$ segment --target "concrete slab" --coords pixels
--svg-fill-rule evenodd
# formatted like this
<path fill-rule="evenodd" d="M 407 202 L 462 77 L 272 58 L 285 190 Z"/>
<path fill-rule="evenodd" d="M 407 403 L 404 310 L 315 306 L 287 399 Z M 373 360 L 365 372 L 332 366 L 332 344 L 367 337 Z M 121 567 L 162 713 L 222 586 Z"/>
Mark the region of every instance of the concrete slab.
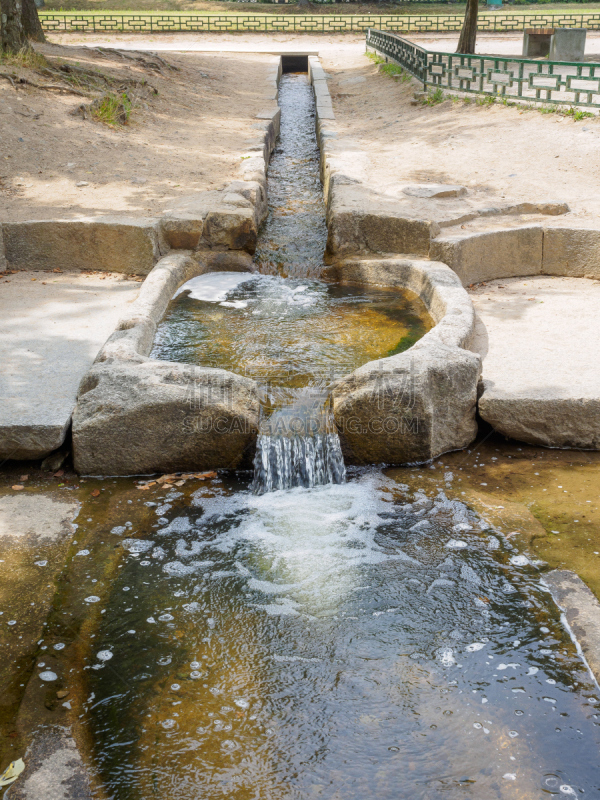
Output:
<path fill-rule="evenodd" d="M 600 450 L 600 370 L 596 344 L 600 335 L 600 282 L 583 278 L 538 276 L 507 278 L 480 284 L 470 292 L 477 314 L 475 333 L 472 349 L 483 357 L 483 392 L 479 401 L 479 414 L 504 435 L 530 443 L 553 447 L 574 447 Z"/>
<path fill-rule="evenodd" d="M 31 459 L 43 457 L 61 445 L 68 429 L 79 383 L 91 366 L 98 351 L 112 332 L 126 308 L 137 296 L 140 284 L 113 274 L 93 274 L 77 272 L 53 273 L 27 271 L 0 278 L 0 458 Z"/>

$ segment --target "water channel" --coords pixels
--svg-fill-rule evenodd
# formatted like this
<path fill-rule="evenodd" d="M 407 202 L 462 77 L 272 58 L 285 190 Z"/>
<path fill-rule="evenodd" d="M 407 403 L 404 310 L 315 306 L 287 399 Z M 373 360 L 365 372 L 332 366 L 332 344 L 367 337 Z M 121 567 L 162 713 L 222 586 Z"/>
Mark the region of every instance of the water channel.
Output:
<path fill-rule="evenodd" d="M 92 481 L 99 491 L 82 505 L 66 579 L 61 584 L 43 642 L 50 659 L 69 659 L 78 701 L 78 740 L 85 744 L 109 800 L 253 800 L 331 800 L 469 798 L 481 800 L 595 796 L 600 792 L 600 693 L 543 582 L 543 563 L 525 557 L 505 524 L 491 516 L 504 514 L 494 485 L 505 464 L 509 474 L 523 448 L 514 445 L 510 455 L 495 443 L 480 445 L 486 464 L 467 453 L 452 454 L 430 466 L 402 470 L 352 469 L 276 490 L 248 474 L 224 474 L 197 479 L 169 476 L 140 490 L 128 479 Z M 271 419 L 308 396 L 325 398 L 331 375 L 407 345 L 425 332 L 430 323 L 415 298 L 399 293 L 330 286 L 317 279 L 323 244 L 323 210 L 317 212 L 314 119 L 298 105 L 298 94 L 311 101 L 306 76 L 292 74 L 281 81 L 282 138 L 269 175 L 299 175 L 299 189 L 275 182 L 270 188 L 273 208 L 257 257 L 262 274 L 228 286 L 223 278 L 204 279 L 175 297 L 157 338 L 154 356 L 242 370 L 265 383 L 265 419 Z M 291 149 L 296 138 L 313 150 L 312 161 Z M 263 435 L 271 440 L 290 436 L 270 428 Z M 485 502 L 466 496 L 481 484 Z M 298 217 L 306 232 L 301 241 L 293 229 Z"/>

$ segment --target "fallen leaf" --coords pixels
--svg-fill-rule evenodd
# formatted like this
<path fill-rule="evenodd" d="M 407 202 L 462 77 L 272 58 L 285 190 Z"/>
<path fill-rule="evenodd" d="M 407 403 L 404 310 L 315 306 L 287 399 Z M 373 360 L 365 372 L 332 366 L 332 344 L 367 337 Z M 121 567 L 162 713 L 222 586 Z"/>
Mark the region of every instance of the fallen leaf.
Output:
<path fill-rule="evenodd" d="M 4 787 L 9 785 L 14 782 L 25 769 L 25 765 L 22 759 L 17 759 L 16 761 L 12 762 L 0 777 L 0 787 Z"/>
<path fill-rule="evenodd" d="M 175 482 L 175 486 L 179 487 L 184 485 L 186 483 L 185 478 L 184 480 L 180 480 Z"/>
<path fill-rule="evenodd" d="M 55 473 L 54 473 L 53 477 L 62 477 L 64 474 L 64 470 L 60 469 L 62 470 L 59 470 Z"/>
<path fill-rule="evenodd" d="M 211 472 L 201 473 L 197 473 L 193 476 L 197 479 L 202 480 L 212 478 L 216 478 L 218 474 L 214 471 L 209 471 Z"/>
<path fill-rule="evenodd" d="M 100 495 L 100 491 L 99 489 L 95 489 L 91 492 L 91 496 L 93 497 L 97 497 Z"/>
<path fill-rule="evenodd" d="M 69 690 L 61 690 L 56 693 L 56 695 L 58 699 L 62 699 L 66 698 L 69 694 Z"/>
<path fill-rule="evenodd" d="M 23 482 L 28 480 L 29 479 L 29 475 L 21 475 L 20 477 L 20 481 Z"/>
<path fill-rule="evenodd" d="M 19 490 L 23 490 L 25 486 L 17 484 L 11 487 L 12 489 L 17 491 Z"/>
<path fill-rule="evenodd" d="M 140 490 L 148 490 L 149 488 L 149 486 L 147 485 L 137 485 L 137 489 Z"/>

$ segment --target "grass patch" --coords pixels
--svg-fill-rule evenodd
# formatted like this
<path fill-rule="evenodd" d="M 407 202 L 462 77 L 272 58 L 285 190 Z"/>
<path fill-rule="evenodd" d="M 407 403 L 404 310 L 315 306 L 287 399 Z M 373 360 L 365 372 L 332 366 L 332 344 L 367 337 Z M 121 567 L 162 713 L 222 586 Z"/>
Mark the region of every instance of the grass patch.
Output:
<path fill-rule="evenodd" d="M 49 63 L 44 55 L 36 51 L 31 47 L 24 47 L 16 53 L 11 54 L 0 52 L 0 65 L 21 68 L 26 68 L 36 70 L 44 69 L 50 67 Z"/>
<path fill-rule="evenodd" d="M 446 98 L 447 99 L 441 87 L 437 87 L 434 91 L 429 91 L 426 97 L 422 98 L 420 102 L 422 105 L 433 106 L 443 102 Z"/>
<path fill-rule="evenodd" d="M 116 94 L 108 92 L 93 102 L 90 107 L 90 113 L 93 119 L 112 127 L 119 127 L 127 124 L 131 114 L 133 106 L 131 101 L 126 92 Z"/>
<path fill-rule="evenodd" d="M 570 117 L 575 121 L 579 121 L 596 117 L 594 113 L 582 110 L 574 106 L 567 107 L 558 104 L 540 105 L 533 103 L 528 103 L 518 102 L 511 100 L 506 96 L 478 95 L 474 101 L 471 97 L 462 97 L 455 95 L 445 95 L 443 99 L 451 99 L 453 103 L 458 103 L 462 102 L 465 105 L 469 105 L 475 102 L 476 105 L 489 107 L 495 104 L 518 108 L 520 112 L 535 111 L 543 115 L 550 114 L 556 114 L 561 116 Z M 420 102 L 431 104 L 435 103 L 427 103 L 427 99 Z"/>

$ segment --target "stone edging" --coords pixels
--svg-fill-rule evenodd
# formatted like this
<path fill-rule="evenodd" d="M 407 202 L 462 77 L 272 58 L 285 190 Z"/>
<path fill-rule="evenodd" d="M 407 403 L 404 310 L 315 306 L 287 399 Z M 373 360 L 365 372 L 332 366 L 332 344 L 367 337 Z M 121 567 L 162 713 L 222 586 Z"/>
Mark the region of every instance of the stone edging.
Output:
<path fill-rule="evenodd" d="M 455 273 L 443 263 L 398 257 L 381 259 L 355 259 L 341 262 L 326 270 L 324 278 L 363 285 L 380 285 L 406 288 L 418 295 L 426 305 L 436 325 L 405 352 L 367 363 L 335 383 L 332 392 L 333 411 L 346 459 L 354 464 L 383 463 L 403 464 L 424 462 L 451 450 L 464 448 L 473 440 L 477 432 L 475 417 L 478 382 L 481 370 L 481 358 L 467 349 L 474 331 L 474 311 L 471 301 Z"/>

